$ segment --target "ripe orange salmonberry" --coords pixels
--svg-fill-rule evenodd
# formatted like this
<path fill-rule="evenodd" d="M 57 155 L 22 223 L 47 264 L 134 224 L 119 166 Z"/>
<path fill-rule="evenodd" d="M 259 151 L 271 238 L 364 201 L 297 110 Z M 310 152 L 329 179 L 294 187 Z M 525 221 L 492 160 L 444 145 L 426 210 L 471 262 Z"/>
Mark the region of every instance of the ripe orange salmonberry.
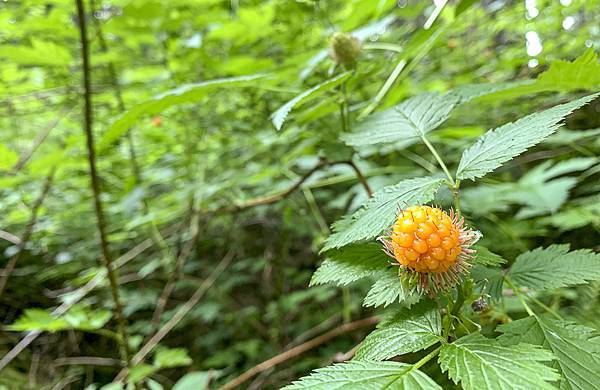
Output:
<path fill-rule="evenodd" d="M 410 280 L 416 280 L 421 288 L 429 292 L 447 289 L 458 282 L 460 277 L 469 267 L 468 260 L 475 251 L 469 248 L 480 236 L 478 232 L 465 228 L 463 218 L 453 211 L 449 214 L 438 208 L 427 206 L 414 206 L 400 211 L 388 237 L 380 238 L 384 245 L 387 254 L 396 260 L 401 269 L 407 273 Z"/>

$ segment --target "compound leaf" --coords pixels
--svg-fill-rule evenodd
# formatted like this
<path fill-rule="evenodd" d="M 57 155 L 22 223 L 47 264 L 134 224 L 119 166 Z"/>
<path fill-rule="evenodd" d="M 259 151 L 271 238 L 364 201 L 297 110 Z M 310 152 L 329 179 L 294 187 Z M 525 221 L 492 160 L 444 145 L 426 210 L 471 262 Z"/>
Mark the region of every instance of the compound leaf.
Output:
<path fill-rule="evenodd" d="M 376 330 L 367 336 L 357 351 L 355 358 L 359 360 L 385 360 L 395 356 L 418 351 L 430 347 L 441 340 L 441 318 L 437 306 L 431 301 L 427 300 L 419 303 L 410 308 L 403 308 L 397 311 L 386 320 L 378 325 Z"/>
<path fill-rule="evenodd" d="M 563 376 L 560 385 L 561 389 L 598 389 L 600 385 L 600 335 L 596 330 L 580 325 L 565 321 L 559 321 L 542 316 L 532 316 L 497 327 L 503 334 L 498 339 L 504 343 L 511 344 L 523 342 L 541 346 L 551 351 L 557 359 L 554 365 Z"/>
<path fill-rule="evenodd" d="M 428 177 L 404 180 L 395 185 L 385 187 L 375 193 L 364 206 L 353 215 L 351 224 L 348 224 L 346 228 L 329 236 L 323 251 L 344 246 L 353 242 L 374 238 L 391 225 L 396 216 L 398 207 L 407 207 L 412 205 L 425 203 L 433 199 L 443 179 Z"/>
<path fill-rule="evenodd" d="M 499 167 L 505 162 L 510 160 L 541 141 L 559 128 L 562 119 L 576 109 L 595 99 L 600 94 L 592 94 L 564 104 L 558 105 L 544 111 L 532 114 L 516 121 L 487 132 L 477 140 L 475 144 L 463 152 L 456 175 L 459 180 L 479 178 Z"/>
<path fill-rule="evenodd" d="M 553 368 L 542 363 L 553 360 L 552 354 L 545 350 L 536 346 L 525 344 L 506 346 L 493 339 L 488 339 L 478 333 L 473 333 L 450 344 L 444 345 L 440 351 L 439 362 L 443 371 L 447 371 L 450 378 L 456 383 L 460 383 L 465 390 L 477 390 L 481 389 L 496 390 L 512 390 L 551 389 L 556 388 L 547 382 L 558 381 L 560 377 Z"/>
<path fill-rule="evenodd" d="M 321 390 L 333 390 L 337 389 L 352 390 L 399 390 L 403 389 L 420 390 L 441 390 L 442 388 L 430 378 L 419 370 L 415 370 L 412 365 L 396 362 L 375 362 L 354 360 L 346 363 L 338 364 L 316 370 L 311 374 L 283 388 L 285 390 L 298 390 L 302 389 Z"/>
<path fill-rule="evenodd" d="M 508 273 L 508 277 L 516 284 L 536 290 L 556 288 L 580 284 L 594 280 L 600 280 L 600 254 L 593 253 L 590 249 L 582 249 L 569 252 L 569 245 L 552 245 L 546 248 L 537 248 L 519 255 Z"/>

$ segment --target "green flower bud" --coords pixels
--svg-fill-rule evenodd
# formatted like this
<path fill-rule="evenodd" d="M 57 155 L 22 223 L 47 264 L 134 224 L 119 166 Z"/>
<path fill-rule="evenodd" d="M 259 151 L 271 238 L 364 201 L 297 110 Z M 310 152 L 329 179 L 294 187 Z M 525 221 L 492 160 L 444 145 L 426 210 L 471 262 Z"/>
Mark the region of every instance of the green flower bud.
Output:
<path fill-rule="evenodd" d="M 358 39 L 347 33 L 335 33 L 332 38 L 329 53 L 335 62 L 341 65 L 354 65 L 361 53 L 361 44 Z"/>

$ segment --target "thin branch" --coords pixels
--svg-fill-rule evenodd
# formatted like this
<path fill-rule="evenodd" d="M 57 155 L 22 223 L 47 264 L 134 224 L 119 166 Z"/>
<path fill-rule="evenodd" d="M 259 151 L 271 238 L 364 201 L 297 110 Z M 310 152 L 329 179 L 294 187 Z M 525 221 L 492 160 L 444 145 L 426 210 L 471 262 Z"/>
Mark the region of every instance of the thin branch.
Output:
<path fill-rule="evenodd" d="M 15 245 L 19 245 L 21 241 L 22 240 L 18 237 L 6 231 L 2 230 L 0 230 L 0 238 L 5 240 Z"/>
<path fill-rule="evenodd" d="M 186 303 L 182 305 L 168 322 L 156 333 L 151 337 L 148 341 L 135 355 L 132 359 L 132 364 L 136 365 L 142 362 L 146 357 L 168 333 L 172 331 L 179 323 L 198 303 L 207 291 L 230 263 L 234 256 L 234 252 L 230 250 L 214 269 L 212 273 L 203 282 Z M 115 378 L 113 382 L 120 382 L 124 380 L 127 374 L 127 368 L 123 368 Z"/>
<path fill-rule="evenodd" d="M 25 251 L 25 248 L 30 238 L 37 220 L 39 210 L 41 207 L 50 189 L 56 171 L 53 167 L 46 178 L 41 192 L 33 205 L 30 218 L 25 228 L 25 230 L 22 236 L 18 241 L 17 251 L 9 260 L 0 279 L 0 296 L 1 296 L 6 286 L 8 279 L 12 273 L 17 263 L 20 259 Z"/>
<path fill-rule="evenodd" d="M 107 275 L 109 280 L 111 293 L 115 306 L 115 315 L 118 325 L 120 352 L 123 360 L 130 364 L 129 338 L 128 337 L 126 320 L 123 313 L 123 306 L 119 295 L 117 279 L 117 272 L 111 267 L 112 259 L 109 249 L 109 245 L 106 233 L 106 224 L 100 196 L 101 193 L 99 180 L 96 165 L 93 134 L 92 127 L 93 123 L 92 112 L 91 92 L 89 51 L 87 35 L 86 18 L 84 7 L 83 0 L 75 0 L 77 8 L 81 46 L 81 54 L 83 62 L 84 113 L 84 118 L 83 129 L 86 135 L 88 154 L 88 158 L 92 191 L 102 254 L 103 265 L 107 270 Z"/>
<path fill-rule="evenodd" d="M 177 258 L 174 270 L 170 273 L 169 278 L 160 296 L 152 318 L 151 324 L 152 334 L 157 331 L 160 324 L 160 319 L 166 307 L 168 301 L 174 289 L 176 283 L 180 278 L 182 270 L 196 243 L 199 235 L 198 220 L 198 215 L 194 214 L 190 223 L 192 234 L 188 241 L 185 244 Z"/>
<path fill-rule="evenodd" d="M 381 319 L 380 315 L 341 325 L 321 335 L 302 344 L 288 350 L 272 358 L 267 360 L 248 370 L 241 375 L 221 387 L 220 390 L 228 390 L 236 388 L 256 375 L 275 366 L 304 353 L 340 335 L 377 324 Z"/>
<path fill-rule="evenodd" d="M 65 105 L 61 110 L 56 118 L 55 118 L 42 129 L 36 136 L 30 148 L 21 154 L 16 164 L 12 167 L 11 174 L 15 174 L 21 170 L 45 140 L 48 136 L 51 131 L 59 124 L 61 120 L 71 112 L 74 107 L 73 106 Z"/>
<path fill-rule="evenodd" d="M 69 299 L 64 301 L 62 304 L 52 311 L 52 315 L 57 318 L 64 314 L 74 305 L 80 301 L 106 279 L 106 269 L 102 269 L 88 282 L 83 286 L 69 294 Z M 3 369 L 17 356 L 35 340 L 42 332 L 38 331 L 31 331 L 0 360 L 0 371 Z M 123 266 L 154 245 L 152 239 L 146 239 L 124 254 L 113 262 L 112 266 L 116 269 Z M 162 233 L 168 236 L 177 230 L 177 226 L 171 226 Z"/>
<path fill-rule="evenodd" d="M 121 366 L 123 362 L 117 359 L 97 357 L 91 356 L 79 356 L 77 357 L 70 357 L 60 358 L 56 359 L 53 363 L 54 366 L 75 365 L 81 365 L 104 366 Z"/>
<path fill-rule="evenodd" d="M 356 164 L 351 160 L 347 162 L 354 171 L 358 178 L 360 182 L 363 186 L 369 197 L 372 197 L 373 193 L 365 177 L 360 170 Z"/>

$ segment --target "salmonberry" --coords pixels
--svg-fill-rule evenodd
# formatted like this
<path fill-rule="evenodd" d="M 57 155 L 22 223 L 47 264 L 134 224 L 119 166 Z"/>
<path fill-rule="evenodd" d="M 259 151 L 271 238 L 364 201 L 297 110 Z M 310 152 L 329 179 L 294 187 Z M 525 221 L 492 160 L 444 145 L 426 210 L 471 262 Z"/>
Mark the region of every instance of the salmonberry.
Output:
<path fill-rule="evenodd" d="M 407 273 L 410 280 L 417 281 L 419 286 L 425 290 L 430 291 L 444 290 L 457 283 L 460 277 L 469 267 L 468 260 L 475 251 L 469 248 L 480 236 L 479 232 L 464 228 L 464 219 L 452 210 L 449 214 L 438 208 L 427 206 L 414 206 L 400 211 L 388 237 L 380 238 L 384 245 L 387 254 L 396 260 L 398 265 Z"/>
<path fill-rule="evenodd" d="M 358 39 L 347 33 L 335 33 L 332 38 L 329 51 L 330 55 L 336 63 L 343 65 L 354 65 L 361 53 L 361 44 Z"/>

